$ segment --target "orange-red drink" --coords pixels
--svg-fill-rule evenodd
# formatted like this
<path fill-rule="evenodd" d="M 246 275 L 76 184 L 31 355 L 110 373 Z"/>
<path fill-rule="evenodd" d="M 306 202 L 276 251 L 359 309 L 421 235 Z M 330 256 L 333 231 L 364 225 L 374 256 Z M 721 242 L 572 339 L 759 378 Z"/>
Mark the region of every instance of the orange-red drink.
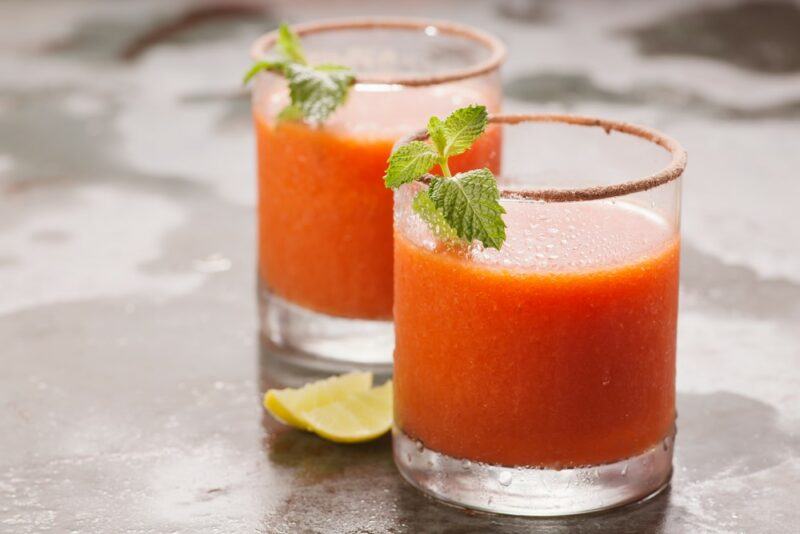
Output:
<path fill-rule="evenodd" d="M 526 206 L 518 202 L 506 205 L 509 238 L 502 249 L 468 253 L 427 248 L 399 232 L 395 240 L 396 280 L 396 344 L 395 361 L 396 421 L 406 434 L 447 455 L 495 464 L 564 468 L 613 462 L 639 454 L 670 435 L 675 416 L 674 391 L 679 244 L 667 225 L 625 206 L 597 204 Z M 540 253 L 529 247 L 528 239 L 541 241 Z"/>
<path fill-rule="evenodd" d="M 339 64 L 350 68 L 355 78 L 344 101 L 322 121 L 279 116 L 290 102 L 285 73 L 263 72 L 254 81 L 253 114 L 257 143 L 258 175 L 258 254 L 259 306 L 263 336 L 279 354 L 292 357 L 295 362 L 329 369 L 361 363 L 389 371 L 393 346 L 392 311 L 393 293 L 392 196 L 382 180 L 395 141 L 424 126 L 431 115 L 443 116 L 460 107 L 479 102 L 495 113 L 501 108 L 499 69 L 505 50 L 499 41 L 474 29 L 447 23 L 397 19 L 379 20 L 373 19 L 302 24 L 294 26 L 308 65 Z M 499 130 L 495 129 L 453 163 L 456 169 L 488 166 L 496 170 L 499 162 Z M 255 58 L 271 57 L 277 36 L 268 33 L 253 48 Z"/>
<path fill-rule="evenodd" d="M 516 156 L 508 147 L 523 147 L 516 155 L 517 166 L 529 170 L 530 187 L 503 162 L 508 189 L 501 195 L 507 237 L 499 250 L 474 243 L 442 241 L 411 208 L 412 197 L 425 186 L 419 182 L 403 186 L 395 194 L 395 360 L 395 460 L 402 474 L 415 486 L 445 501 L 482 510 L 523 515 L 562 515 L 599 510 L 641 498 L 662 488 L 670 477 L 675 417 L 675 367 L 679 272 L 679 181 L 686 155 L 676 142 L 659 134 L 617 123 L 564 116 L 528 117 L 525 125 L 503 125 L 504 158 Z M 576 176 L 587 180 L 606 174 L 616 177 L 630 166 L 632 172 L 651 172 L 648 178 L 575 188 Z M 514 139 L 515 128 L 531 128 L 530 138 Z M 560 175 L 571 187 L 548 187 L 547 178 L 556 182 Z M 564 171 L 560 173 L 555 153 L 561 150 Z M 564 146 L 571 128 L 581 134 Z M 663 147 L 672 153 L 672 161 L 664 161 Z M 614 159 L 615 149 L 626 155 L 622 161 Z M 582 124 L 553 125 L 550 121 Z"/>
<path fill-rule="evenodd" d="M 383 184 L 382 177 L 393 145 L 402 133 L 395 125 L 406 121 L 402 117 L 420 112 L 412 108 L 417 97 L 430 104 L 432 98 L 414 94 L 414 99 L 403 104 L 407 107 L 384 108 L 378 103 L 367 109 L 373 116 L 368 120 L 394 126 L 376 131 L 358 132 L 358 125 L 369 122 L 347 117 L 348 124 L 343 125 L 341 116 L 334 124 L 317 127 L 295 122 L 273 122 L 256 112 L 255 119 L 258 147 L 259 175 L 259 274 L 268 289 L 283 298 L 311 310 L 334 316 L 367 319 L 392 319 L 392 194 Z M 455 158 L 454 171 L 487 165 L 497 172 L 499 159 L 499 129 L 492 129 L 469 152 Z M 454 106 L 455 96 L 444 93 L 434 114 L 447 114 Z"/>

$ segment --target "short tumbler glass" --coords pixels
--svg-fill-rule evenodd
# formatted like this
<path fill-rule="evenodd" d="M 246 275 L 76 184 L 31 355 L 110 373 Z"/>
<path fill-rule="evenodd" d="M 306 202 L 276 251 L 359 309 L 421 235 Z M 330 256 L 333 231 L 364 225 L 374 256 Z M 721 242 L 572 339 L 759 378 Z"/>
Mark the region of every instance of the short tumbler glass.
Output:
<path fill-rule="evenodd" d="M 479 103 L 496 112 L 500 110 L 501 94 L 498 70 L 505 56 L 505 48 L 496 38 L 470 27 L 445 22 L 395 18 L 342 20 L 295 25 L 311 64 L 338 63 L 354 69 L 357 78 L 346 102 L 322 125 L 278 119 L 277 115 L 289 101 L 286 80 L 268 71 L 258 75 L 251 95 L 258 154 L 258 268 L 260 321 L 263 337 L 277 352 L 304 366 L 327 369 L 358 366 L 389 371 L 394 343 L 392 323 L 392 196 L 381 180 L 394 142 L 433 115 L 442 116 L 463 105 Z M 499 156 L 497 135 L 488 135 L 472 152 L 460 158 L 455 167 L 469 168 L 479 161 L 496 169 Z M 256 60 L 269 55 L 276 42 L 276 32 L 263 36 L 253 45 L 252 54 Z"/>
<path fill-rule="evenodd" d="M 677 142 L 653 130 L 619 122 L 565 115 L 493 116 L 491 123 L 502 129 L 501 203 L 506 210 L 507 238 L 501 250 L 441 243 L 411 208 L 412 197 L 427 185 L 416 181 L 395 192 L 395 406 L 394 459 L 402 475 L 417 488 L 449 503 L 486 511 L 531 516 L 564 515 L 598 511 L 645 498 L 664 488 L 670 479 L 675 429 L 675 362 L 678 303 L 680 182 L 687 156 Z"/>

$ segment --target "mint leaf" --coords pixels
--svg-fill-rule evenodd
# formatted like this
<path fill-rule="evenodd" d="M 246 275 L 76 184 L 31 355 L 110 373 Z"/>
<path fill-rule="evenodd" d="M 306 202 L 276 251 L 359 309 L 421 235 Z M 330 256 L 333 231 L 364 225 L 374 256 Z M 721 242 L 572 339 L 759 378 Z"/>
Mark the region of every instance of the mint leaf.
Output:
<path fill-rule="evenodd" d="M 429 120 L 427 130 L 431 141 L 441 155 L 445 154 L 445 148 L 447 144 L 446 135 L 444 129 L 444 124 L 437 116 L 432 116 Z"/>
<path fill-rule="evenodd" d="M 274 71 L 285 74 L 285 70 L 288 64 L 292 63 L 307 64 L 299 38 L 291 29 L 287 24 L 283 23 L 279 26 L 276 48 L 282 59 L 256 61 L 246 73 L 243 79 L 243 83 L 246 84 L 257 74 L 263 70 L 267 70 Z"/>
<path fill-rule="evenodd" d="M 389 163 L 384 179 L 387 188 L 396 188 L 402 185 L 413 181 L 429 171 L 439 160 L 439 155 L 430 144 L 420 141 L 414 141 L 401 146 L 393 152 L 388 161 Z"/>
<path fill-rule="evenodd" d="M 248 83 L 255 75 L 263 70 L 268 70 L 281 73 L 288 81 L 291 104 L 282 110 L 278 116 L 278 120 L 293 120 L 306 119 L 313 122 L 324 122 L 336 108 L 345 102 L 350 87 L 355 81 L 354 73 L 348 68 L 339 65 L 325 64 L 314 67 L 308 65 L 299 37 L 287 24 L 280 24 L 276 46 L 277 51 L 283 59 L 257 61 L 244 76 L 244 84 Z"/>
<path fill-rule="evenodd" d="M 303 119 L 303 112 L 297 107 L 292 104 L 289 104 L 280 111 L 277 116 L 278 121 L 295 121 Z"/>
<path fill-rule="evenodd" d="M 428 190 L 417 193 L 412 202 L 412 209 L 427 223 L 438 238 L 451 241 L 457 237 L 470 243 L 477 238 L 485 247 L 500 249 L 506 238 L 506 227 L 502 217 L 505 211 L 500 202 L 500 194 L 497 183 L 492 173 L 487 169 L 472 170 L 451 176 L 448 164 L 448 157 L 466 152 L 484 131 L 489 120 L 485 106 L 473 105 L 454 111 L 443 121 L 434 116 L 430 118 L 427 128 L 430 142 L 414 141 L 398 147 L 389 158 L 389 164 L 384 179 L 387 187 L 396 188 L 419 178 L 437 164 L 441 167 L 443 177 L 432 177 Z"/>
<path fill-rule="evenodd" d="M 456 232 L 447 221 L 442 213 L 436 206 L 427 191 L 425 190 L 418 192 L 412 202 L 412 210 L 419 215 L 422 220 L 426 222 L 433 232 L 436 237 L 444 241 L 451 241 L 458 237 Z"/>
<path fill-rule="evenodd" d="M 294 62 L 306 65 L 308 64 L 303 51 L 299 37 L 287 24 L 282 23 L 279 28 L 276 46 L 277 50 L 290 62 Z"/>
<path fill-rule="evenodd" d="M 318 71 L 330 72 L 343 71 L 350 71 L 349 68 L 341 65 L 333 64 L 325 63 L 327 64 L 320 64 L 314 67 Z"/>
<path fill-rule="evenodd" d="M 302 111 L 303 116 L 307 119 L 316 122 L 322 122 L 327 119 L 334 110 L 346 100 L 349 87 L 354 83 L 354 75 L 348 68 L 333 68 L 329 65 L 323 66 L 322 70 L 295 63 L 289 63 L 284 70 L 289 84 L 290 97 L 292 104 Z"/>
<path fill-rule="evenodd" d="M 485 106 L 479 105 L 473 105 L 456 110 L 445 119 L 442 127 L 446 141 L 444 149 L 439 149 L 444 158 L 463 153 L 471 147 L 474 142 L 484 131 L 488 122 L 488 115 Z"/>
<path fill-rule="evenodd" d="M 430 198 L 459 237 L 471 241 L 476 238 L 487 247 L 500 249 L 505 239 L 505 224 L 501 216 L 505 211 L 499 202 L 499 190 L 492 172 L 485 168 L 460 173 L 450 178 L 434 178 L 429 188 Z"/>
<path fill-rule="evenodd" d="M 271 61 L 265 60 L 256 62 L 246 73 L 243 79 L 243 84 L 247 84 L 255 75 L 264 70 L 276 71 L 281 73 L 285 70 L 286 63 L 282 61 Z"/>

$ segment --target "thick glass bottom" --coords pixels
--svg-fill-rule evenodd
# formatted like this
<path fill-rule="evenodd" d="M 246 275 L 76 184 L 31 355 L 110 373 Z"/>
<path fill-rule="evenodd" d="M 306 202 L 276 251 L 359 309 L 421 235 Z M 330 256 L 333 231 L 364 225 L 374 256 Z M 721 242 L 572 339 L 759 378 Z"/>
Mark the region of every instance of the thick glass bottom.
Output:
<path fill-rule="evenodd" d="M 666 487 L 671 477 L 674 433 L 652 448 L 637 456 L 609 464 L 557 470 L 542 468 L 498 466 L 456 458 L 426 448 L 423 444 L 396 428 L 393 431 L 394 460 L 402 476 L 415 487 L 432 496 L 454 505 L 488 512 L 524 516 L 555 516 L 579 514 L 606 510 L 653 496 Z"/>
<path fill-rule="evenodd" d="M 261 331 L 265 340 L 273 346 L 275 356 L 290 360 L 293 364 L 321 370 L 334 372 L 355 369 L 362 369 L 382 373 L 391 371 L 394 343 L 393 325 L 391 321 L 351 319 L 335 317 L 308 310 L 285 300 L 266 290 L 260 289 L 258 298 Z"/>

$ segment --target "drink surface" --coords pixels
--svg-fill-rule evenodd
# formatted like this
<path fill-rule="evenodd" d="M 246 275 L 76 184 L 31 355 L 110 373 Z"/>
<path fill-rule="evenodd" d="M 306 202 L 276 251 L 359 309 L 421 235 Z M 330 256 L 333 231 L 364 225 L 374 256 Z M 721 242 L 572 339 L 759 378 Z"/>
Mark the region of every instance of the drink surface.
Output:
<path fill-rule="evenodd" d="M 394 373 L 396 423 L 411 437 L 421 440 L 426 447 L 453 456 L 496 464 L 553 468 L 607 463 L 637 455 L 669 435 L 674 421 L 675 340 L 678 298 L 679 241 L 673 230 L 662 220 L 640 208 L 604 202 L 553 204 L 505 201 L 508 238 L 502 250 L 448 251 L 436 246 L 422 224 L 401 222 L 395 238 L 395 308 L 396 344 Z"/>
<path fill-rule="evenodd" d="M 392 147 L 398 138 L 425 127 L 430 115 L 445 115 L 457 107 L 474 102 L 486 102 L 487 96 L 460 86 L 437 86 L 415 89 L 380 86 L 356 86 L 347 103 L 322 126 L 316 127 L 297 122 L 275 122 L 274 113 L 286 104 L 286 94 L 276 93 L 253 107 L 258 147 L 259 183 L 259 271 L 262 280 L 269 289 L 284 298 L 307 308 L 334 316 L 370 319 L 390 319 L 392 315 L 392 197 L 382 179 Z M 490 132 L 471 150 L 454 161 L 453 170 L 487 166 L 496 171 L 499 159 L 499 130 Z"/>

